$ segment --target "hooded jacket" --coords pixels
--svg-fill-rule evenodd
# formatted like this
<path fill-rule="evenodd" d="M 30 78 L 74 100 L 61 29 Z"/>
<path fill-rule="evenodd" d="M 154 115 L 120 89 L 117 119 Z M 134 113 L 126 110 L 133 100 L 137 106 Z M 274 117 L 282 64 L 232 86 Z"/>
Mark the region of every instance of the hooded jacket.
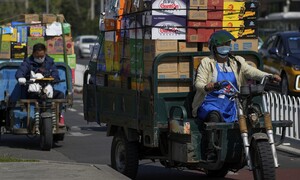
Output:
<path fill-rule="evenodd" d="M 192 107 L 193 108 L 192 113 L 193 117 L 197 117 L 197 112 L 198 108 L 202 103 L 205 97 L 208 92 L 205 91 L 204 88 L 209 82 L 212 82 L 213 77 L 217 76 L 216 64 L 217 62 L 218 61 L 214 60 L 213 56 L 209 56 L 211 57 L 206 57 L 201 60 L 201 64 L 199 65 L 195 79 L 195 83 L 196 93 L 193 100 Z M 271 75 L 256 68 L 249 65 L 248 64 L 243 57 L 239 56 L 235 56 L 236 61 L 232 58 L 230 58 L 229 62 L 234 74 L 237 81 L 238 88 L 242 85 L 246 84 L 248 79 L 251 79 L 260 81 L 266 75 Z"/>
<path fill-rule="evenodd" d="M 59 77 L 58 71 L 56 66 L 54 63 L 54 59 L 47 55 L 46 54 L 45 59 L 43 63 L 38 63 L 34 61 L 34 58 L 31 54 L 31 56 L 25 59 L 20 66 L 15 75 L 16 79 L 23 77 L 27 79 L 28 81 L 30 78 L 30 72 L 32 71 L 36 73 L 40 73 L 45 77 L 52 77 L 56 80 L 60 80 Z"/>

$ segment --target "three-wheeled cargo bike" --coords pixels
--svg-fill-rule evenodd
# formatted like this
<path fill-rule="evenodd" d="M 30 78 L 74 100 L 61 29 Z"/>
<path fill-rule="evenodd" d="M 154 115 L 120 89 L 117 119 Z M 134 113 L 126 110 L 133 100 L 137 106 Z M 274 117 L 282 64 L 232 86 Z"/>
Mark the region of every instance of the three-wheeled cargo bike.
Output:
<path fill-rule="evenodd" d="M 15 74 L 21 63 L 16 61 L 12 62 L 8 61 L 0 63 L 0 94 L 1 134 L 9 133 L 18 135 L 39 136 L 40 138 L 40 146 L 42 150 L 49 150 L 52 148 L 53 142 L 62 141 L 66 132 L 66 126 L 59 126 L 60 110 L 65 109 L 72 104 L 72 79 L 70 67 L 64 63 L 56 63 L 59 72 L 60 82 L 54 82 L 53 78 L 46 78 L 34 81 L 42 85 L 52 84 L 55 89 L 64 93 L 64 99 L 50 99 L 42 94 L 36 99 L 28 99 L 27 87 L 19 84 L 15 77 Z M 32 83 L 30 80 L 26 83 Z"/>
<path fill-rule="evenodd" d="M 266 102 L 264 87 L 267 77 L 261 82 L 256 82 L 240 87 L 234 94 L 232 98 L 237 102 L 238 121 L 230 123 L 200 123 L 198 119 L 192 117 L 191 106 L 195 90 L 193 86 L 194 80 L 194 71 L 197 67 L 196 57 L 209 56 L 209 52 L 187 53 L 166 53 L 158 55 L 153 62 L 151 74 L 147 76 L 133 77 L 129 75 L 122 79 L 122 87 L 115 87 L 108 83 L 108 77 L 112 75 L 117 76 L 117 72 L 99 72 L 95 74 L 93 70 L 87 70 L 84 75 L 84 87 L 83 91 L 84 109 L 84 116 L 87 121 L 95 121 L 107 124 L 107 136 L 114 136 L 111 148 L 111 166 L 118 171 L 133 179 L 136 177 L 139 161 L 145 159 L 157 160 L 164 166 L 170 168 L 184 167 L 190 169 L 204 171 L 208 176 L 217 177 L 224 177 L 228 171 L 238 171 L 247 165 L 253 172 L 254 179 L 275 179 L 275 168 L 279 167 L 275 146 L 283 142 L 285 129 L 292 125 L 291 121 L 283 120 L 271 121 Z M 164 63 L 174 61 L 178 63 L 188 63 L 189 71 L 188 76 L 175 78 L 158 77 L 158 66 Z M 214 162 L 206 162 L 204 137 L 210 130 L 212 134 L 212 139 L 218 159 Z M 235 51 L 233 55 L 241 55 L 251 64 L 262 70 L 262 63 L 258 53 L 250 51 Z M 140 78 L 141 82 L 148 83 L 149 89 L 132 88 L 132 82 L 133 78 Z M 162 93 L 159 88 L 165 86 L 178 88 L 172 92 Z M 281 138 L 277 143 L 274 139 L 275 129 L 282 129 Z M 89 74 L 97 78 L 101 78 L 100 83 L 94 83 L 90 84 L 88 80 Z"/>

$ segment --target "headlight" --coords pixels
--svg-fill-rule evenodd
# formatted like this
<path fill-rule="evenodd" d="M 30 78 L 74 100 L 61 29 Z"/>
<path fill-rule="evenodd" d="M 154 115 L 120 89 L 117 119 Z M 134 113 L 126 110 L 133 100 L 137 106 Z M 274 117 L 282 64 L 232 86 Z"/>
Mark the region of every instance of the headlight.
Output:
<path fill-rule="evenodd" d="M 300 65 L 293 65 L 293 69 L 297 71 L 300 71 Z"/>
<path fill-rule="evenodd" d="M 257 113 L 252 113 L 248 115 L 250 116 L 248 117 L 250 121 L 250 122 L 254 128 L 255 126 L 259 121 L 259 118 Z"/>

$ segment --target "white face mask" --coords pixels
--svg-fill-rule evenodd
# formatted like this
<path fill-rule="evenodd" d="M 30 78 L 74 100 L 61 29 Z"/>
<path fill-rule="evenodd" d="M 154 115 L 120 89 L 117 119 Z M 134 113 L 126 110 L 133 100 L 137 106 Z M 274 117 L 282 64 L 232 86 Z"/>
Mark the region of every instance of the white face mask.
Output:
<path fill-rule="evenodd" d="M 223 57 L 223 58 L 227 56 L 231 49 L 231 47 L 229 46 L 218 46 L 220 47 L 216 47 L 218 55 L 221 57 Z"/>
<path fill-rule="evenodd" d="M 38 63 L 43 63 L 45 59 L 45 57 L 41 58 L 34 58 L 34 61 Z"/>

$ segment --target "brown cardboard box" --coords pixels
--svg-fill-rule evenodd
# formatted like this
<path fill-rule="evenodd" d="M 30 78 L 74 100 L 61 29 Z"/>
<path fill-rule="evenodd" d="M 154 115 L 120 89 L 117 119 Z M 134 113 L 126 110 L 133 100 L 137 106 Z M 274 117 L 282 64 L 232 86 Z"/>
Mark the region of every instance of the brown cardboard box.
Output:
<path fill-rule="evenodd" d="M 11 43 L 9 42 L 2 42 L 1 44 L 0 51 L 1 49 L 0 54 L 0 59 L 5 59 L 9 60 L 11 57 Z"/>
<path fill-rule="evenodd" d="M 178 86 L 176 82 L 160 82 L 158 85 L 157 89 L 158 93 L 169 93 L 178 92 Z"/>
<path fill-rule="evenodd" d="M 21 17 L 21 19 L 24 19 L 24 22 L 28 24 L 31 23 L 33 22 L 31 21 L 39 21 L 39 14 L 23 14 Z"/>
<path fill-rule="evenodd" d="M 147 61 L 153 61 L 155 57 L 156 56 L 161 53 L 174 52 L 178 52 L 178 49 L 177 40 L 145 40 L 144 43 L 144 59 Z"/>
<path fill-rule="evenodd" d="M 205 6 L 209 5 L 208 4 L 208 0 L 188 0 L 190 1 L 189 5 L 190 3 L 190 7 Z"/>
<path fill-rule="evenodd" d="M 207 56 L 196 56 L 194 57 L 193 58 L 194 68 L 196 71 L 198 67 L 201 62 L 201 60 L 205 57 Z"/>
<path fill-rule="evenodd" d="M 158 73 L 168 73 L 166 72 L 170 73 L 177 72 L 178 68 L 178 64 L 177 61 L 173 61 L 171 62 L 164 62 L 158 65 Z M 172 59 L 174 59 L 173 57 Z"/>
<path fill-rule="evenodd" d="M 178 77 L 181 79 L 190 78 L 190 73 L 188 72 L 178 72 Z"/>
<path fill-rule="evenodd" d="M 178 83 L 178 92 L 190 92 L 190 87 L 191 87 L 190 83 Z"/>
<path fill-rule="evenodd" d="M 191 20 L 207 20 L 207 8 L 206 6 L 204 7 L 192 8 L 189 10 L 188 11 L 188 19 Z"/>
<path fill-rule="evenodd" d="M 256 38 L 252 38 L 254 39 L 238 39 L 234 42 L 231 43 L 231 47 L 232 47 L 231 49 L 232 51 L 245 50 L 253 51 L 257 52 L 258 50 L 258 39 Z"/>
<path fill-rule="evenodd" d="M 185 72 L 183 73 L 188 72 L 189 74 L 190 67 L 189 66 L 190 62 L 179 62 L 178 71 L 179 72 L 183 72 L 181 73 Z"/>
<path fill-rule="evenodd" d="M 197 44 L 197 43 L 180 42 L 178 42 L 178 43 L 178 51 L 181 52 L 196 52 L 198 51 Z"/>
<path fill-rule="evenodd" d="M 210 51 L 208 45 L 208 43 L 203 43 L 202 51 L 203 51 L 205 52 Z"/>
<path fill-rule="evenodd" d="M 167 79 L 178 78 L 178 73 L 176 72 L 172 73 L 158 73 L 158 79 Z"/>
<path fill-rule="evenodd" d="M 48 54 L 64 54 L 63 40 L 62 37 L 54 37 L 46 40 L 47 50 Z M 65 41 L 66 53 L 69 54 L 74 54 L 74 43 L 70 37 L 65 37 Z"/>
<path fill-rule="evenodd" d="M 57 16 L 57 22 L 61 22 L 61 23 L 65 22 L 65 18 L 63 14 L 59 14 L 55 15 Z"/>
<path fill-rule="evenodd" d="M 56 21 L 57 20 L 57 16 L 53 14 L 43 14 L 42 17 L 42 23 L 50 24 Z"/>

